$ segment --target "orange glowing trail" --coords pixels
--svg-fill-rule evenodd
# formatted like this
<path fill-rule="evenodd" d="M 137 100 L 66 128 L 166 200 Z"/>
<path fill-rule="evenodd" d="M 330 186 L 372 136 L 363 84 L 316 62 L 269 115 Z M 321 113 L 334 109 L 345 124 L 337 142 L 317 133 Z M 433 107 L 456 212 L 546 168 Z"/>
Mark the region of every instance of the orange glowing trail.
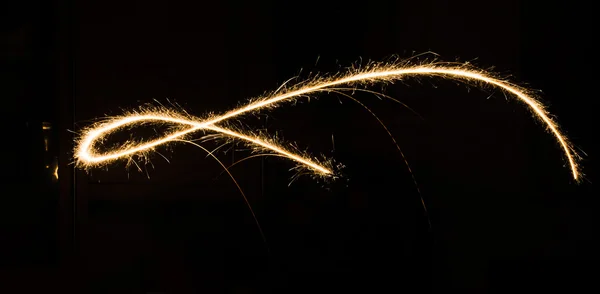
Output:
<path fill-rule="evenodd" d="M 309 168 L 326 175 L 332 173 L 331 170 L 314 162 L 309 159 L 294 154 L 278 146 L 269 143 L 257 137 L 253 137 L 246 135 L 213 125 L 206 125 L 203 123 L 170 116 L 162 113 L 153 113 L 149 114 L 124 117 L 103 125 L 88 132 L 77 148 L 77 159 L 90 165 L 98 164 L 133 155 L 137 153 L 146 151 L 184 136 L 190 133 L 203 129 L 210 130 L 243 140 L 280 154 L 301 164 Z M 190 128 L 170 134 L 160 139 L 129 148 L 125 148 L 105 155 L 98 155 L 93 150 L 93 144 L 100 136 L 104 136 L 110 132 L 140 121 L 146 122 L 153 121 L 167 122 L 176 124 L 189 125 Z"/>
<path fill-rule="evenodd" d="M 289 101 L 318 92 L 329 91 L 334 87 L 344 84 L 352 84 L 393 81 L 409 76 L 436 76 L 456 80 L 485 84 L 499 88 L 513 95 L 520 101 L 525 103 L 537 118 L 541 120 L 559 143 L 568 161 L 574 180 L 580 180 L 580 174 L 575 155 L 567 138 L 560 132 L 557 124 L 548 114 L 541 103 L 526 90 L 501 79 L 495 78 L 486 72 L 469 68 L 466 64 L 461 66 L 449 66 L 442 63 L 430 63 L 430 64 L 410 66 L 386 65 L 376 65 L 364 70 L 358 70 L 337 78 L 321 79 L 314 80 L 277 95 L 263 98 L 221 115 L 203 121 L 186 119 L 165 113 L 151 113 L 144 115 L 126 116 L 91 129 L 85 132 L 76 149 L 76 158 L 80 164 L 93 165 L 133 155 L 140 152 L 144 152 L 177 138 L 199 130 L 211 130 L 232 137 L 240 139 L 252 144 L 274 152 L 295 161 L 321 175 L 333 175 L 331 168 L 307 157 L 293 153 L 268 142 L 262 138 L 244 135 L 236 132 L 215 125 L 240 115 L 276 106 L 282 102 Z M 93 144 L 97 139 L 125 125 L 148 120 L 157 120 L 191 126 L 188 129 L 170 134 L 163 138 L 152 142 L 128 147 L 103 155 L 95 154 Z"/>

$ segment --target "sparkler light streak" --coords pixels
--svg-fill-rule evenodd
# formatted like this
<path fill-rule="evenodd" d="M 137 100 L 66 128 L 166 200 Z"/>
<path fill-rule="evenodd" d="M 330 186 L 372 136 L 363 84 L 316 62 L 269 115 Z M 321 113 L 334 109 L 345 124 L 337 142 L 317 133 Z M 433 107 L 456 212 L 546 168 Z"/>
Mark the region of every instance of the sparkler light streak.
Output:
<path fill-rule="evenodd" d="M 112 118 L 107 121 L 94 125 L 83 131 L 75 150 L 76 163 L 83 167 L 91 167 L 101 165 L 115 160 L 144 154 L 163 144 L 182 138 L 200 130 L 215 132 L 224 136 L 241 140 L 260 150 L 271 152 L 287 158 L 310 170 L 316 175 L 326 177 L 335 177 L 336 174 L 331 161 L 320 161 L 309 156 L 293 152 L 272 140 L 259 136 L 240 132 L 217 125 L 224 123 L 228 120 L 242 115 L 279 106 L 284 102 L 289 102 L 318 93 L 339 91 L 338 86 L 345 85 L 359 86 L 380 82 L 391 82 L 414 76 L 438 77 L 470 83 L 475 83 L 479 86 L 490 86 L 498 88 L 511 95 L 527 105 L 536 118 L 542 122 L 558 142 L 568 162 L 573 177 L 577 182 L 581 176 L 577 162 L 578 157 L 567 138 L 561 132 L 558 126 L 532 92 L 482 70 L 474 68 L 468 64 L 431 62 L 420 64 L 396 63 L 392 64 L 372 63 L 362 68 L 352 68 L 346 73 L 339 73 L 333 76 L 312 79 L 290 87 L 284 85 L 272 94 L 252 101 L 246 105 L 230 111 L 222 115 L 201 119 L 167 109 L 150 109 L 137 113 Z M 159 139 L 144 143 L 129 143 L 116 150 L 100 154 L 94 144 L 113 132 L 128 126 L 146 123 L 151 121 L 166 123 L 187 127 L 181 127 Z"/>

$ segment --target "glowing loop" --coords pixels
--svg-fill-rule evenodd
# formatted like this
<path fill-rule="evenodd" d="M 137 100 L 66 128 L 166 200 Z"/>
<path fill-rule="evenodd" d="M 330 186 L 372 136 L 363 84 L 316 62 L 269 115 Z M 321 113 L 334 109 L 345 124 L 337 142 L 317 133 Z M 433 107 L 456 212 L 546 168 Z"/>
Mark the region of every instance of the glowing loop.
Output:
<path fill-rule="evenodd" d="M 158 146 L 180 138 L 188 134 L 201 130 L 209 130 L 224 134 L 228 136 L 244 140 L 248 142 L 262 147 L 280 154 L 325 175 L 332 173 L 330 169 L 324 167 L 306 158 L 301 157 L 273 144 L 271 144 L 259 138 L 249 136 L 210 124 L 171 116 L 160 113 L 152 113 L 141 115 L 124 117 L 103 125 L 89 132 L 81 142 L 78 151 L 78 159 L 89 164 L 98 164 L 132 155 L 152 149 Z M 186 125 L 190 126 L 188 129 L 170 134 L 162 138 L 132 147 L 128 148 L 124 148 L 118 151 L 102 155 L 94 153 L 93 148 L 94 142 L 101 137 L 106 135 L 127 125 L 147 121 L 155 121 Z"/>
<path fill-rule="evenodd" d="M 513 85 L 506 81 L 495 78 L 483 71 L 470 69 L 466 66 L 449 66 L 440 63 L 416 66 L 407 66 L 403 67 L 391 65 L 375 66 L 365 70 L 360 70 L 337 79 L 326 79 L 316 80 L 274 96 L 263 98 L 247 105 L 210 119 L 203 121 L 191 120 L 183 116 L 166 112 L 153 112 L 116 118 L 89 130 L 83 134 L 75 151 L 75 156 L 79 164 L 91 166 L 134 155 L 140 152 L 148 151 L 162 144 L 175 140 L 193 132 L 201 130 L 210 130 L 234 138 L 240 139 L 255 146 L 259 146 L 295 161 L 321 175 L 333 175 L 331 167 L 302 155 L 296 154 L 261 138 L 244 134 L 216 126 L 216 124 L 237 116 L 269 107 L 273 107 L 280 103 L 318 92 L 334 90 L 336 86 L 347 84 L 365 83 L 379 81 L 394 81 L 406 76 L 438 76 L 451 79 L 477 82 L 497 87 L 513 95 L 528 106 L 535 116 L 543 122 L 559 143 L 568 161 L 574 179 L 578 180 L 580 176 L 576 160 L 567 139 L 559 130 L 557 125 L 548 115 L 541 103 L 523 89 Z M 190 126 L 185 130 L 172 133 L 160 139 L 143 144 L 129 147 L 106 154 L 96 154 L 93 147 L 95 140 L 129 124 L 139 123 L 146 121 L 159 121 Z"/>

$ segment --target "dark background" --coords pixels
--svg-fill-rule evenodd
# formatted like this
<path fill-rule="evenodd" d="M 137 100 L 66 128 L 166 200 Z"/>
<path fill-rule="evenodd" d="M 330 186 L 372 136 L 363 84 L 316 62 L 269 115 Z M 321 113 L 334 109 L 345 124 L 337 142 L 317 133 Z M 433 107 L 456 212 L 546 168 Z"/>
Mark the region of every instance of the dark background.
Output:
<path fill-rule="evenodd" d="M 0 285 L 13 293 L 56 290 L 83 293 L 288 293 L 361 291 L 378 292 L 444 292 L 454 289 L 477 293 L 563 287 L 568 290 L 585 285 L 596 275 L 597 248 L 594 212 L 597 202 L 592 196 L 594 146 L 592 120 L 594 84 L 587 73 L 593 59 L 591 7 L 523 1 L 413 1 L 346 3 L 304 2 L 102 1 L 8 1 L 2 4 L 1 86 L 4 155 L 0 231 Z M 542 98 L 576 146 L 587 153 L 582 163 L 586 181 L 574 183 L 558 144 L 522 105 L 498 91 L 476 89 L 437 79 L 423 79 L 370 88 L 401 100 L 417 112 L 367 94 L 355 94 L 384 121 L 401 146 L 418 183 L 419 194 L 403 160 L 378 122 L 357 104 L 338 95 L 323 96 L 239 120 L 253 128 L 264 129 L 315 154 L 330 156 L 346 166 L 343 180 L 322 184 L 305 175 L 289 186 L 293 163 L 272 157 L 249 159 L 231 169 L 252 205 L 266 237 L 265 244 L 242 196 L 219 165 L 194 146 L 177 144 L 160 150 L 171 163 L 157 155 L 140 171 L 121 162 L 89 173 L 72 169 L 73 133 L 98 118 L 156 100 L 176 102 L 193 115 L 227 111 L 246 99 L 274 89 L 292 76 L 308 77 L 310 72 L 334 72 L 359 60 L 388 60 L 393 54 L 406 59 L 431 50 L 443 61 L 471 61 L 543 91 Z M 226 166 L 251 154 L 240 145 L 216 153 Z M 420 202 L 421 196 L 428 206 L 431 229 Z M 58 165 L 58 182 L 51 175 Z M 219 145 L 209 141 L 208 149 Z"/>

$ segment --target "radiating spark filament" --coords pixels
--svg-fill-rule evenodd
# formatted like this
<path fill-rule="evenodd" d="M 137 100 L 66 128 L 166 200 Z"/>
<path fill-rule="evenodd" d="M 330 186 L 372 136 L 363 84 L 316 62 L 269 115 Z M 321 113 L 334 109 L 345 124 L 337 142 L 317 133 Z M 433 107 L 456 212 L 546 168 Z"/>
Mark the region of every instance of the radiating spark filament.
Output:
<path fill-rule="evenodd" d="M 237 132 L 213 125 L 208 125 L 200 121 L 195 121 L 173 116 L 166 113 L 157 112 L 140 115 L 135 115 L 123 117 L 104 124 L 92 130 L 88 131 L 80 143 L 76 151 L 77 159 L 82 162 L 88 165 L 95 165 L 100 164 L 150 150 L 158 146 L 180 138 L 190 133 L 201 130 L 210 130 L 235 138 L 240 139 L 282 155 L 289 159 L 293 160 L 318 173 L 325 175 L 332 174 L 332 170 L 308 158 L 298 155 L 258 137 L 253 137 Z M 123 148 L 116 151 L 101 155 L 96 153 L 93 147 L 93 143 L 101 137 L 106 135 L 123 127 L 138 122 L 146 122 L 149 121 L 158 121 L 190 126 L 187 129 L 169 134 L 163 138 L 128 148 Z"/>
<path fill-rule="evenodd" d="M 534 115 L 545 124 L 549 131 L 556 139 L 561 147 L 568 162 L 573 178 L 579 181 L 580 175 L 577 159 L 577 154 L 573 152 L 569 141 L 560 131 L 556 122 L 552 119 L 539 101 L 527 90 L 494 76 L 479 69 L 475 69 L 466 64 L 460 65 L 444 63 L 429 63 L 420 65 L 372 64 L 363 69 L 354 69 L 349 73 L 331 78 L 323 78 L 310 80 L 293 87 L 281 87 L 276 91 L 277 95 L 269 96 L 258 99 L 242 107 L 230 111 L 222 115 L 201 120 L 167 110 L 163 110 L 114 118 L 108 122 L 97 125 L 83 132 L 75 151 L 75 156 L 79 164 L 85 166 L 92 166 L 131 156 L 152 150 L 156 147 L 200 130 L 211 131 L 233 138 L 244 141 L 249 144 L 275 153 L 294 161 L 319 175 L 331 176 L 335 174 L 330 165 L 322 163 L 303 155 L 292 152 L 281 147 L 277 144 L 271 143 L 265 138 L 247 135 L 215 125 L 235 117 L 263 109 L 275 107 L 283 102 L 305 97 L 319 92 L 332 91 L 336 86 L 380 82 L 392 82 L 410 76 L 436 76 L 449 79 L 470 82 L 478 82 L 483 85 L 493 86 L 508 92 L 527 105 Z M 125 126 L 149 121 L 159 121 L 188 126 L 186 129 L 168 134 L 160 139 L 138 145 L 122 147 L 121 149 L 103 154 L 98 154 L 93 146 L 95 141 L 104 136 Z"/>

